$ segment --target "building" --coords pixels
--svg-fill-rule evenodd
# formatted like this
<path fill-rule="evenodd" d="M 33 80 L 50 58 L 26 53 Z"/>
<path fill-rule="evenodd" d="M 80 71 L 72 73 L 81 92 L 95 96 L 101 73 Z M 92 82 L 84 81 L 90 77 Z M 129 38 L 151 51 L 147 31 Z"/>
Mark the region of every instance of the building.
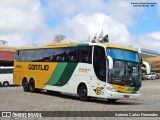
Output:
<path fill-rule="evenodd" d="M 139 53 L 141 58 L 148 58 L 155 57 L 159 56 L 159 53 L 155 51 L 150 50 L 142 48 L 138 48 L 137 51 L 138 49 L 138 53 Z"/>
<path fill-rule="evenodd" d="M 17 49 L 10 47 L 0 46 L 0 66 L 13 66 L 14 58 L 15 50 Z"/>
<path fill-rule="evenodd" d="M 139 48 L 137 49 L 140 56 L 143 60 L 148 62 L 150 65 L 152 70 L 153 69 L 160 69 L 160 54 L 158 52 L 146 49 L 142 48 Z"/>
<path fill-rule="evenodd" d="M 159 69 L 160 71 L 160 56 L 156 56 L 158 57 L 145 58 L 144 60 L 146 60 L 149 64 L 150 62 L 151 68 L 152 69 Z"/>

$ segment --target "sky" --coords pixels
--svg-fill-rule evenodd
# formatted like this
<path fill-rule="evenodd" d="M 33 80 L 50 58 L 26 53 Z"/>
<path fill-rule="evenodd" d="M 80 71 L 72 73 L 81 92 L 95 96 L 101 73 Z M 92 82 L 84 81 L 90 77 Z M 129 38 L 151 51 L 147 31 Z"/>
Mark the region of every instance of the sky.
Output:
<path fill-rule="evenodd" d="M 127 46 L 131 46 L 135 48 L 144 48 L 155 51 L 160 52 L 160 0 L 0 0 L 0 40 L 6 40 L 9 46 L 19 47 L 26 46 L 37 46 L 44 45 L 50 43 L 54 41 L 54 36 L 58 34 L 62 34 L 66 36 L 65 41 L 70 41 L 89 42 L 89 39 L 92 39 L 97 32 L 97 38 L 103 29 L 103 34 L 109 34 L 109 42 L 112 43 Z M 148 6 L 142 6 L 143 5 L 150 5 Z M 140 6 L 134 6 L 139 4 Z"/>

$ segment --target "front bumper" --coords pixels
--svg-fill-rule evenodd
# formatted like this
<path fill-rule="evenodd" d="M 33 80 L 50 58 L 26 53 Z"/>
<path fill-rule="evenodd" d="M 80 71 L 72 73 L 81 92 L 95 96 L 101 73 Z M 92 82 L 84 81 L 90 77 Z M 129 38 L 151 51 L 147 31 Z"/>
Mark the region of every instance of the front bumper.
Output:
<path fill-rule="evenodd" d="M 117 92 L 107 91 L 106 94 L 106 99 L 122 99 L 135 100 L 140 98 L 141 94 L 142 93 L 123 93 Z"/>

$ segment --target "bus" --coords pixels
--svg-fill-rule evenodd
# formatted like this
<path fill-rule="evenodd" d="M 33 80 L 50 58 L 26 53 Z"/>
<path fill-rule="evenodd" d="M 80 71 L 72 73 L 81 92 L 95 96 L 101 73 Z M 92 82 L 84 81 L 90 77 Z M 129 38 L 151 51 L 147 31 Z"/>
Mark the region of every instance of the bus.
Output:
<path fill-rule="evenodd" d="M 0 86 L 8 87 L 9 85 L 13 85 L 14 84 L 13 81 L 13 66 L 8 67 L 7 65 L 7 67 L 3 66 L 1 66 L 0 69 Z"/>
<path fill-rule="evenodd" d="M 121 99 L 138 99 L 141 95 L 140 91 L 141 83 L 141 65 L 144 64 L 148 74 L 150 71 L 149 64 L 141 60 L 137 51 L 132 48 L 117 45 L 108 43 L 89 43 L 67 42 L 62 42 L 58 43 L 55 43 L 40 47 L 32 48 L 26 48 L 17 50 L 15 55 L 14 66 L 14 83 L 18 85 L 22 85 L 25 92 L 37 92 L 42 89 L 48 91 L 63 92 L 67 93 L 78 94 L 80 100 L 85 101 L 92 97 L 100 98 L 104 98 L 110 102 L 114 102 Z"/>

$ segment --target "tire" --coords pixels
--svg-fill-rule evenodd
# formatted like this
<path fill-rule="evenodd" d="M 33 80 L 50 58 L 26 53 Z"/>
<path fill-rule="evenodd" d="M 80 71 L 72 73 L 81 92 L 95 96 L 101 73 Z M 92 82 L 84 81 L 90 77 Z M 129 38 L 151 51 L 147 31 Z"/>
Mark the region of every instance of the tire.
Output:
<path fill-rule="evenodd" d="M 114 103 L 118 100 L 116 99 L 108 99 L 106 100 L 110 103 Z"/>
<path fill-rule="evenodd" d="M 24 92 L 29 92 L 29 86 L 27 80 L 28 79 L 24 79 L 22 82 L 22 84 Z"/>
<path fill-rule="evenodd" d="M 29 90 L 32 94 L 33 93 L 36 91 L 35 87 L 35 83 L 34 79 L 31 79 L 29 82 Z"/>
<path fill-rule="evenodd" d="M 35 88 L 35 80 L 33 79 L 32 78 L 29 82 L 29 91 L 32 93 L 37 93 L 41 91 L 41 89 L 39 89 Z"/>
<path fill-rule="evenodd" d="M 1 88 L 2 84 L 0 81 L 0 86 Z"/>
<path fill-rule="evenodd" d="M 9 82 L 5 81 L 4 83 L 3 81 L 3 85 L 4 87 L 8 87 L 9 86 Z"/>
<path fill-rule="evenodd" d="M 86 101 L 90 98 L 87 96 L 87 94 L 88 93 L 86 85 L 81 85 L 79 88 L 78 92 L 79 94 L 79 99 L 82 101 Z"/>

